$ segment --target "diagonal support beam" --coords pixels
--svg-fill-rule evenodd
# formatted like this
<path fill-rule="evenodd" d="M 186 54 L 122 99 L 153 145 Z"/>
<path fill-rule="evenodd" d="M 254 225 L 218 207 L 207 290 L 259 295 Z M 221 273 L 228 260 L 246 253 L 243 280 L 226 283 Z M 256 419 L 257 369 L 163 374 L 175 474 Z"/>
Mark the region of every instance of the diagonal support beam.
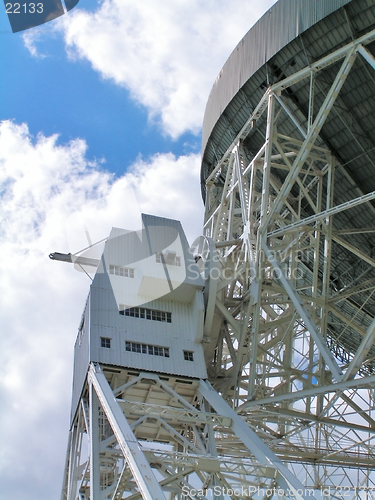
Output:
<path fill-rule="evenodd" d="M 268 97 L 271 90 L 276 94 L 303 79 L 309 77 L 312 73 L 317 72 L 343 59 L 349 50 L 356 50 L 362 44 L 370 44 L 375 38 L 375 29 L 356 40 L 342 47 L 334 52 L 311 64 L 296 73 L 273 85 L 272 88 L 268 88 L 255 109 L 220 160 L 214 169 L 210 174 L 206 181 L 208 183 L 212 181 L 219 170 L 228 159 L 229 156 L 240 140 L 245 139 L 254 126 L 254 123 L 261 117 L 267 106 Z"/>
<path fill-rule="evenodd" d="M 268 233 L 267 236 L 270 237 L 280 236 L 288 232 L 296 230 L 298 228 L 306 226 L 310 224 L 334 215 L 338 213 L 352 208 L 375 199 L 375 190 L 367 194 L 343 203 L 318 213 L 282 227 Z"/>
<path fill-rule="evenodd" d="M 291 299 L 298 313 L 303 320 L 307 328 L 314 340 L 323 358 L 330 369 L 333 376 L 338 382 L 342 380 L 343 374 L 336 361 L 329 349 L 326 343 L 302 301 L 298 295 L 291 282 L 286 277 L 278 262 L 276 257 L 266 244 L 264 238 L 262 240 L 262 248 L 269 262 L 277 273 L 277 277 L 280 281 Z"/>
<path fill-rule="evenodd" d="M 363 44 L 366 45 L 372 42 L 375 38 L 375 30 L 372 30 L 361 37 L 338 49 L 319 60 L 312 63 L 282 80 L 272 86 L 273 91 L 277 92 L 285 89 L 308 77 L 313 73 L 317 72 L 337 62 L 345 57 L 349 50 L 356 49 Z"/>
<path fill-rule="evenodd" d="M 375 58 L 363 45 L 359 44 L 357 50 L 366 61 L 371 65 L 374 70 L 375 68 Z"/>
<path fill-rule="evenodd" d="M 358 389 L 362 388 L 367 389 L 370 387 L 375 387 L 375 375 L 372 375 L 337 383 L 322 386 L 317 385 L 312 388 L 280 395 L 274 396 L 252 401 L 248 401 L 242 404 L 238 409 L 239 411 L 243 411 L 253 407 L 270 404 L 274 405 L 274 404 L 288 401 L 291 402 L 307 398 L 325 394 L 334 393 L 351 389 Z"/>
<path fill-rule="evenodd" d="M 88 375 L 89 382 L 92 386 L 104 411 L 118 442 L 144 500 L 166 500 L 162 490 L 133 432 L 118 404 L 104 375 L 92 364 L 90 367 Z"/>
<path fill-rule="evenodd" d="M 129 468 L 127 463 L 125 463 L 125 464 L 122 471 L 117 483 L 115 490 L 112 496 L 111 500 L 121 500 L 122 498 L 123 492 L 124 492 L 129 479 L 130 479 L 131 473 L 130 468 Z"/>
<path fill-rule="evenodd" d="M 374 319 L 367 330 L 365 335 L 360 344 L 353 359 L 351 361 L 343 377 L 343 381 L 353 380 L 366 357 L 375 339 L 375 319 Z M 374 422 L 372 418 L 361 411 L 359 407 L 341 391 L 337 391 L 335 395 L 324 408 L 320 415 L 321 416 L 325 415 L 340 397 L 347 402 L 347 404 L 353 408 L 356 412 L 362 415 L 362 417 L 374 428 Z"/>
<path fill-rule="evenodd" d="M 89 389 L 90 394 L 89 401 L 90 401 L 89 408 L 90 427 L 89 430 L 90 454 L 89 465 L 90 463 L 90 495 L 93 500 L 99 500 L 101 488 L 100 487 L 100 459 L 99 455 L 100 451 L 99 424 L 99 417 L 100 403 L 94 388 L 92 384 L 90 384 Z"/>
<path fill-rule="evenodd" d="M 199 388 L 199 392 L 218 413 L 227 417 L 231 418 L 231 428 L 236 435 L 256 458 L 262 463 L 270 467 L 274 467 L 279 473 L 278 481 L 285 491 L 292 490 L 292 497 L 301 500 L 306 499 L 303 495 L 304 487 L 292 473 L 284 464 L 268 447 L 246 423 L 224 400 L 212 387 L 208 381 L 200 380 Z"/>
<path fill-rule="evenodd" d="M 333 240 L 335 241 L 343 247 L 345 248 L 372 266 L 375 267 L 375 260 L 370 257 L 364 253 L 358 248 L 339 237 L 337 236 L 332 236 Z"/>
<path fill-rule="evenodd" d="M 358 348 L 354 357 L 350 363 L 346 372 L 344 376 L 344 380 L 353 379 L 361 366 L 374 342 L 375 338 L 375 319 L 374 319 L 367 330 L 366 334 Z"/>
<path fill-rule="evenodd" d="M 263 232 L 267 231 L 268 224 L 275 213 L 279 213 L 293 186 L 321 130 L 347 78 L 356 58 L 356 48 L 352 47 L 349 51 L 319 111 L 313 124 L 308 132 L 299 152 L 298 153 L 290 171 L 284 182 L 282 187 L 264 223 L 262 230 Z"/>

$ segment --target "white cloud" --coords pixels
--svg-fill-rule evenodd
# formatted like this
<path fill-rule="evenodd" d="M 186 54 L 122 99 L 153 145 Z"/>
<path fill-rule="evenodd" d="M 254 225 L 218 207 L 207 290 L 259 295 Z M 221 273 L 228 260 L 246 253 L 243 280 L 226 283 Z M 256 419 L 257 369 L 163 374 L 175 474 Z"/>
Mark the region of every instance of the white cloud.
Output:
<path fill-rule="evenodd" d="M 234 47 L 257 20 L 276 0 L 265 0 L 261 2 L 255 0 L 173 0 L 160 2 L 160 0 L 104 0 L 93 13 L 76 8 L 54 25 L 63 31 L 70 57 L 86 59 L 103 77 L 129 89 L 133 98 L 148 109 L 150 117 L 161 122 L 162 130 L 175 138 L 186 131 L 199 132 L 209 92 L 218 73 Z M 35 53 L 35 45 L 28 34 L 27 44 Z"/>
<path fill-rule="evenodd" d="M 150 158 L 140 158 L 123 177 L 116 180 L 87 159 L 85 141 L 77 140 L 58 146 L 57 136 L 30 136 L 27 126 L 4 121 L 0 126 L 0 211 L 2 218 L 0 233 L 2 276 L 0 283 L 2 336 L 0 386 L 0 499 L 49 500 L 60 496 L 70 408 L 73 344 L 90 281 L 70 265 L 48 260 L 50 251 L 77 251 L 78 239 L 69 247 L 65 226 L 83 215 L 89 226 L 95 221 L 94 239 L 108 226 L 108 221 L 127 227 L 129 207 L 124 192 L 134 190 L 141 211 L 181 220 L 191 242 L 200 232 L 203 213 L 199 182 L 199 156 L 193 154 L 176 158 L 171 154 L 160 154 Z M 153 0 L 104 0 L 92 14 L 78 8 L 43 28 L 31 30 L 24 34 L 24 42 L 33 56 L 38 56 L 44 33 L 56 29 L 63 33 L 70 57 L 87 60 L 101 76 L 129 89 L 133 98 L 148 109 L 149 116 L 160 123 L 164 132 L 175 138 L 187 131 L 199 132 L 208 94 L 220 69 L 235 45 L 257 19 L 275 1 L 235 0 L 176 0 L 164 2 Z"/>
<path fill-rule="evenodd" d="M 28 50 L 33 57 L 41 59 L 47 57 L 46 55 L 41 53 L 38 49 L 37 47 L 37 43 L 41 40 L 42 34 L 42 30 L 36 30 L 32 31 L 26 31 L 22 36 L 25 45 Z"/>
<path fill-rule="evenodd" d="M 126 177 L 135 190 L 142 212 L 152 214 L 157 210 L 156 215 L 181 220 L 190 244 L 200 234 L 203 222 L 203 204 L 200 189 L 199 179 L 200 155 L 194 154 L 187 156 L 182 156 L 176 159 L 174 154 L 156 154 L 150 161 L 138 160 L 131 171 Z"/>
<path fill-rule="evenodd" d="M 0 124 L 0 210 L 3 221 L 0 233 L 2 276 L 0 283 L 2 336 L 0 386 L 0 485 L 0 499 L 19 498 L 26 500 L 48 500 L 59 497 L 62 480 L 69 420 L 73 348 L 79 320 L 89 286 L 89 280 L 70 265 L 51 261 L 47 255 L 52 251 L 68 252 L 78 250 L 69 248 L 66 236 L 66 223 L 71 215 L 83 213 L 90 202 L 90 214 L 100 227 L 113 220 L 118 224 L 123 220 L 126 227 L 127 204 L 122 194 L 133 188 L 141 210 L 151 214 L 181 219 L 191 239 L 199 234 L 202 220 L 202 205 L 199 187 L 199 159 L 197 155 L 177 157 L 169 154 L 138 160 L 123 177 L 113 180 L 111 174 L 101 171 L 87 159 L 85 142 L 77 139 L 63 146 L 57 144 L 57 136 L 46 137 L 42 135 L 31 137 L 26 126 L 7 121 Z M 102 205 L 94 201 L 104 199 Z"/>

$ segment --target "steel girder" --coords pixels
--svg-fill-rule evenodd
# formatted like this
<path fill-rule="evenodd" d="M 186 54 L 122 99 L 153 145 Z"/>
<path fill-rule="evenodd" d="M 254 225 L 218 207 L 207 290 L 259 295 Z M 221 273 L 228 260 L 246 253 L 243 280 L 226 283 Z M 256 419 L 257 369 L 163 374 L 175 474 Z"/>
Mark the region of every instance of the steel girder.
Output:
<path fill-rule="evenodd" d="M 91 364 L 86 387 L 70 433 L 62 500 L 149 499 L 187 499 L 209 498 L 215 490 L 215 498 L 252 498 L 252 494 L 258 490 L 271 491 L 275 488 L 283 489 L 286 496 L 301 500 L 305 497 L 302 484 L 280 459 L 243 419 L 223 400 L 207 381 L 160 376 L 154 373 L 137 373 L 117 370 L 116 376 L 111 375 L 112 371 L 97 364 Z M 148 402 L 157 400 L 169 403 L 162 405 Z"/>
<path fill-rule="evenodd" d="M 205 270 L 210 295 L 207 301 L 205 343 L 210 383 L 251 426 L 277 455 L 290 463 L 290 468 L 307 487 L 349 488 L 357 498 L 372 498 L 371 488 L 375 486 L 372 472 L 375 455 L 374 384 L 374 316 L 367 305 L 375 290 L 375 283 L 371 273 L 375 262 L 352 236 L 374 231 L 375 227 L 358 228 L 350 219 L 360 206 L 372 213 L 375 193 L 363 193 L 339 203 L 334 203 L 334 189 L 337 175 L 343 168 L 319 135 L 326 120 L 340 102 L 340 93 L 357 58 L 361 57 L 374 69 L 374 58 L 364 46 L 375 37 L 372 32 L 268 88 L 239 135 L 218 162 L 207 180 L 204 237 L 195 247 Z M 305 78 L 310 78 L 310 109 L 306 117 L 285 91 Z M 327 67 L 336 68 L 336 75 L 327 88 L 321 107 L 314 106 L 315 81 Z M 340 286 L 332 271 L 334 265 L 345 260 L 356 264 L 340 275 Z M 251 134 L 263 134 L 264 142 L 258 151 L 251 150 Z M 286 120 L 294 126 L 293 137 L 282 134 Z M 360 485 L 368 487 L 360 493 L 353 488 Z"/>
<path fill-rule="evenodd" d="M 373 57 L 364 46 L 375 38 L 375 33 L 370 33 L 269 88 L 242 130 L 208 178 L 204 235 L 195 245 L 199 265 L 206 278 L 206 314 L 203 340 L 210 382 L 146 373 L 91 365 L 86 384 L 70 434 L 61 500 L 167 499 L 172 500 L 211 498 L 215 487 L 215 498 L 270 498 L 276 495 L 292 498 L 311 497 L 311 490 L 318 490 L 317 498 L 341 497 L 331 492 L 352 492 L 352 498 L 372 498 L 375 426 L 374 411 L 374 319 L 366 305 L 375 291 L 374 260 L 355 241 L 352 235 L 375 231 L 374 227 L 356 228 L 343 215 L 363 205 L 373 212 L 374 193 L 360 193 L 343 203 L 334 203 L 334 186 L 338 171 L 349 175 L 320 138 L 321 129 L 340 98 L 340 92 L 357 57 L 362 57 L 373 68 Z M 305 117 L 283 91 L 306 77 L 311 79 L 309 115 Z M 314 104 L 315 78 L 334 64 L 339 66 L 319 110 Z M 336 262 L 346 260 L 351 254 L 354 264 L 340 276 L 340 286 L 331 271 Z M 246 141 L 253 134 L 263 134 L 263 146 L 256 152 L 249 151 Z M 283 135 L 282 121 L 288 120 L 296 127 L 294 136 Z"/>

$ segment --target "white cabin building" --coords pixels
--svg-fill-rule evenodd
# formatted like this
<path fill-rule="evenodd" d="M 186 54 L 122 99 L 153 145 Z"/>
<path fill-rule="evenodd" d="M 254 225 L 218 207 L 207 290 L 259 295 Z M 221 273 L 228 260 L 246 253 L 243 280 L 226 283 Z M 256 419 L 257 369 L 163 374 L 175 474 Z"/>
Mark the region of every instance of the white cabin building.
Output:
<path fill-rule="evenodd" d="M 205 380 L 207 375 L 202 344 L 204 312 L 203 289 L 204 283 L 193 256 L 189 251 L 189 246 L 180 222 L 168 219 L 142 214 L 143 230 L 136 232 L 113 228 L 104 248 L 101 260 L 92 283 L 78 333 L 75 349 L 72 415 L 73 419 L 84 386 L 90 361 L 106 366 L 131 369 Z"/>

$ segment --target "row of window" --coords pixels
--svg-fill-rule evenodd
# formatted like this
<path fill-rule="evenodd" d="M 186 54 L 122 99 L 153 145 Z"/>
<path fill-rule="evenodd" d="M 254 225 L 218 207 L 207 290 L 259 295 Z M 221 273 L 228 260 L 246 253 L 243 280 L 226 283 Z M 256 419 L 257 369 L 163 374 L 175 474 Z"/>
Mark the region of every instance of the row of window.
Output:
<path fill-rule="evenodd" d="M 172 323 L 172 314 L 169 312 L 151 309 L 139 307 L 128 308 L 124 305 L 120 303 L 120 314 L 126 316 L 144 319 L 163 322 Z"/>
<path fill-rule="evenodd" d="M 116 275 L 124 277 L 134 278 L 134 269 L 132 268 L 125 267 L 113 265 L 109 265 L 109 273 L 113 275 Z"/>
<path fill-rule="evenodd" d="M 134 278 L 134 269 L 128 267 L 113 265 L 109 265 L 109 273 L 113 275 L 121 276 L 123 277 Z M 169 265 L 181 266 L 181 258 L 174 255 L 171 259 L 165 256 L 161 253 L 155 253 L 156 263 L 165 263 Z"/>
<path fill-rule="evenodd" d="M 169 348 L 165 347 L 146 344 L 137 343 L 128 341 L 125 341 L 125 347 L 126 351 L 152 355 L 158 356 L 169 357 Z"/>
<path fill-rule="evenodd" d="M 165 357 L 169 358 L 169 348 L 167 347 L 146 344 L 138 343 L 130 341 L 125 341 L 125 347 L 126 351 L 131 352 Z M 101 347 L 106 348 L 111 348 L 111 338 L 101 337 Z M 194 355 L 193 351 L 184 350 L 184 360 L 190 361 L 194 361 Z"/>

